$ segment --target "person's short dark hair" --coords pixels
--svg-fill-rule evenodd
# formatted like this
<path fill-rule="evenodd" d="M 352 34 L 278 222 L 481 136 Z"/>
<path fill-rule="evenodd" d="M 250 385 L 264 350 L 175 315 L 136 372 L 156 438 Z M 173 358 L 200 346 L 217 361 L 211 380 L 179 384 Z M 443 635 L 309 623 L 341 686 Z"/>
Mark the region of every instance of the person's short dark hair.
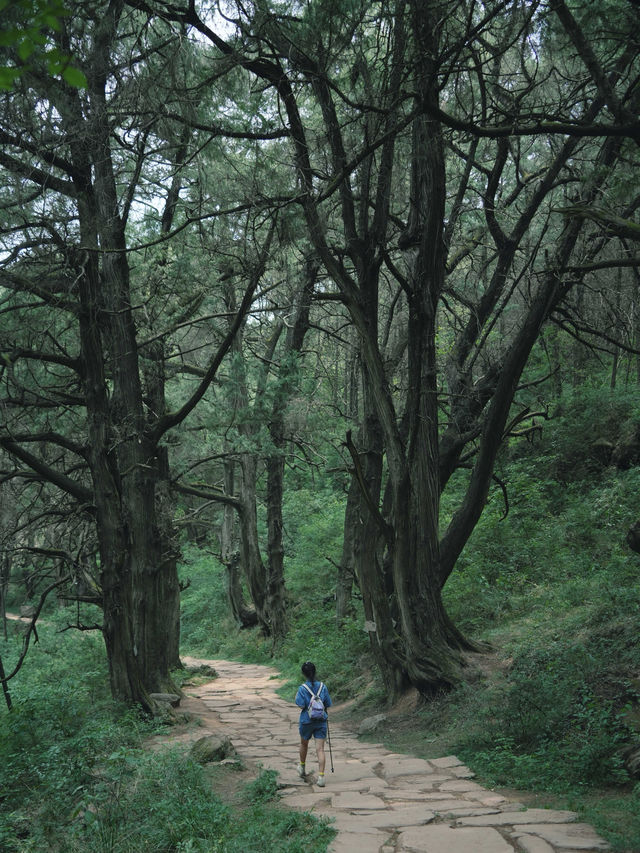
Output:
<path fill-rule="evenodd" d="M 311 682 L 315 682 L 316 669 L 315 665 L 310 661 L 308 661 L 302 664 L 302 672 Z"/>

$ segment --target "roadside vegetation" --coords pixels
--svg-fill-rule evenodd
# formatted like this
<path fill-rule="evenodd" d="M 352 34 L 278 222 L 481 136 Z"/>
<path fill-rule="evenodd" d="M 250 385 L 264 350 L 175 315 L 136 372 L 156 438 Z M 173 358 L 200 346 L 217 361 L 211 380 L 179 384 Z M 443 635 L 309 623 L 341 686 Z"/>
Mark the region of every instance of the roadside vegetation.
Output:
<path fill-rule="evenodd" d="M 49 850 L 71 853 L 241 853 L 269 850 L 299 853 L 312 833 L 317 850 L 325 848 L 334 831 L 309 815 L 279 808 L 276 774 L 266 771 L 247 774 L 242 767 L 199 766 L 184 748 L 148 749 L 149 738 L 170 724 L 142 718 L 137 712 L 115 704 L 110 696 L 102 640 L 96 633 L 63 632 L 69 614 L 51 611 L 39 630 L 39 639 L 19 677 L 13 683 L 13 710 L 0 712 L 0 849 L 5 853 L 42 853 Z M 8 623 L 9 638 L 0 644 L 6 660 L 19 646 L 21 625 Z M 251 778 L 240 783 L 235 777 Z"/>
<path fill-rule="evenodd" d="M 95 853 L 291 850 L 325 847 L 331 830 L 280 807 L 272 774 L 197 767 L 182 750 L 149 751 L 148 738 L 159 725 L 155 695 L 175 690 L 182 655 L 271 663 L 283 672 L 291 698 L 303 660 L 312 657 L 354 732 L 363 718 L 385 710 L 388 723 L 372 736 L 419 755 L 458 754 L 485 784 L 577 808 L 618 850 L 640 851 L 640 591 L 640 403 L 638 124 L 640 45 L 634 6 L 622 0 L 513 3 L 461 0 L 444 14 L 442 0 L 182 3 L 130 0 L 0 0 L 0 413 L 0 673 L 5 703 L 0 712 L 0 848 L 10 852 Z M 40 614 L 25 664 L 19 672 L 25 627 L 2 618 L 25 605 Z"/>
<path fill-rule="evenodd" d="M 640 740 L 640 594 L 638 557 L 627 549 L 623 536 L 636 515 L 640 477 L 637 463 L 621 470 L 604 463 L 598 454 L 599 438 L 612 442 L 640 415 L 634 395 L 582 388 L 566 399 L 532 441 L 514 442 L 503 455 L 499 471 L 510 504 L 506 518 L 503 489 L 497 488 L 444 593 L 449 612 L 468 635 L 491 646 L 486 653 L 470 656 L 469 682 L 431 701 L 386 707 L 380 677 L 371 657 L 357 590 L 352 599 L 352 613 L 336 631 L 334 594 L 335 564 L 340 556 L 343 497 L 330 481 L 300 482 L 286 493 L 284 522 L 290 630 L 287 641 L 275 646 L 256 629 L 238 630 L 228 613 L 224 569 L 216 558 L 216 546 L 184 544 L 181 648 L 184 654 L 274 664 L 290 683 L 283 694 L 291 693 L 302 661 L 312 656 L 337 703 L 346 703 L 339 717 L 356 731 L 361 719 L 383 710 L 388 716 L 383 730 L 369 736 L 396 749 L 427 757 L 456 753 L 486 786 L 509 790 L 521 802 L 575 809 L 620 851 L 640 850 L 640 783 L 631 776 L 624 761 Z M 325 848 L 332 833 L 308 815 L 287 813 L 277 805 L 277 781 L 265 772 L 230 800 L 223 792 L 238 788 L 233 769 L 207 771 L 177 749 L 149 753 L 144 743 L 161 725 L 113 703 L 109 691 L 102 641 L 97 632 L 62 630 L 78 618 L 77 610 L 51 602 L 19 676 L 11 681 L 13 712 L 3 709 L 0 739 L 0 846 L 8 851 L 203 851 L 300 850 L 312 835 L 316 850 Z M 22 640 L 16 624 L 8 621 L 8 637 L 0 643 L 6 669 L 18 655 Z M 18 609 L 25 591 L 10 585 L 8 609 Z M 95 616 L 85 604 L 79 618 L 87 625 Z"/>
<path fill-rule="evenodd" d="M 183 640 L 194 654 L 274 663 L 295 685 L 302 660 L 313 657 L 338 702 L 349 702 L 342 718 L 356 730 L 360 719 L 387 710 L 384 728 L 370 736 L 394 748 L 428 757 L 457 753 L 489 787 L 513 789 L 533 802 L 575 809 L 619 851 L 640 851 L 640 782 L 629 774 L 624 761 L 640 744 L 640 558 L 629 550 L 623 537 L 637 515 L 640 473 L 637 460 L 621 471 L 601 456 L 602 440 L 613 446 L 640 418 L 637 395 L 582 385 L 566 396 L 532 439 L 512 443 L 501 458 L 498 473 L 505 485 L 510 508 L 506 518 L 503 491 L 495 487 L 483 516 L 444 591 L 448 612 L 469 637 L 489 644 L 490 652 L 470 656 L 470 679 L 458 689 L 406 712 L 406 704 L 385 710 L 383 687 L 370 655 L 357 594 L 352 617 L 336 632 L 333 596 L 334 561 L 339 560 L 341 511 L 336 494 L 326 485 L 290 492 L 285 517 L 291 629 L 286 645 L 276 648 L 254 630 L 236 631 L 227 615 L 223 575 L 211 555 L 193 552 L 182 569 L 192 584 L 183 596 Z"/>

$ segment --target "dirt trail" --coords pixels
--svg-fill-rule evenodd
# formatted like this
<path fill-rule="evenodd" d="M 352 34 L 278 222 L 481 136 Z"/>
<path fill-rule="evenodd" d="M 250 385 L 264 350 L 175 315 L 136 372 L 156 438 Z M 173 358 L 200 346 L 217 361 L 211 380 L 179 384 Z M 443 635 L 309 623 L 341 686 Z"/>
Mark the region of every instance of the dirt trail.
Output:
<path fill-rule="evenodd" d="M 200 717 L 204 726 L 187 736 L 196 739 L 208 731 L 222 731 L 229 736 L 241 757 L 279 772 L 283 805 L 333 819 L 338 833 L 330 849 L 331 853 L 536 853 L 569 853 L 608 850 L 608 845 L 589 825 L 578 822 L 574 812 L 527 808 L 473 782 L 473 773 L 454 756 L 428 760 L 390 752 L 382 744 L 360 743 L 354 735 L 333 721 L 330 730 L 334 769 L 332 774 L 327 750 L 326 788 L 316 785 L 315 752 L 311 746 L 307 763 L 309 774 L 305 781 L 297 777 L 298 711 L 293 702 L 286 702 L 274 692 L 280 683 L 277 671 L 269 667 L 216 660 L 184 659 L 187 665 L 207 664 L 214 667 L 220 676 L 214 681 L 184 691 L 187 695 L 181 706 Z"/>

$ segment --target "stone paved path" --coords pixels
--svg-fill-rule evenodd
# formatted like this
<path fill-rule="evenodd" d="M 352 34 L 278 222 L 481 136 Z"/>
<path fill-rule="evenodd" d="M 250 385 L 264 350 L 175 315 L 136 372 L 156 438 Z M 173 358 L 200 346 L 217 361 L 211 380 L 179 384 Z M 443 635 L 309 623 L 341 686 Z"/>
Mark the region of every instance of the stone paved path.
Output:
<path fill-rule="evenodd" d="M 333 819 L 338 833 L 330 849 L 330 853 L 549 853 L 608 850 L 608 844 L 588 825 L 577 821 L 576 813 L 524 807 L 482 787 L 472 780 L 473 773 L 454 756 L 427 760 L 390 752 L 380 744 L 362 743 L 336 723 L 329 725 L 335 772 L 331 770 L 327 747 L 326 788 L 317 788 L 315 751 L 311 745 L 307 762 L 309 775 L 305 781 L 297 777 L 298 709 L 275 694 L 279 673 L 268 667 L 223 661 L 186 659 L 186 664 L 208 663 L 219 673 L 218 680 L 184 691 L 200 699 L 221 723 L 241 757 L 278 771 L 283 804 Z"/>

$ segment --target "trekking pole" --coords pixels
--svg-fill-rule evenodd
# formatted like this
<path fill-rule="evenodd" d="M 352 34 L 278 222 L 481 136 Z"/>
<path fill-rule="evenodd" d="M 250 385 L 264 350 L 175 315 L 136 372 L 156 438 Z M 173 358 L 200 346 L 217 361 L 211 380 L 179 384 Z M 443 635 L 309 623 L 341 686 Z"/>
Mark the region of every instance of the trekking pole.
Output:
<path fill-rule="evenodd" d="M 331 742 L 329 724 L 328 717 L 327 719 L 327 730 L 329 750 L 330 754 L 331 771 L 333 774 L 334 770 Z"/>

